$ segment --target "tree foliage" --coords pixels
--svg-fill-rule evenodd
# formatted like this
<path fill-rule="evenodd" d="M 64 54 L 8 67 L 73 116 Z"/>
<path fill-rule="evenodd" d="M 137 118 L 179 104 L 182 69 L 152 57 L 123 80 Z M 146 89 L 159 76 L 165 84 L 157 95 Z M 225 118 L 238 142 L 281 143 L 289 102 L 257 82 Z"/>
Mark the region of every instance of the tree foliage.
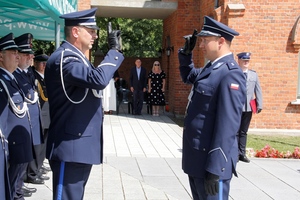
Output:
<path fill-rule="evenodd" d="M 121 34 L 123 50 L 124 55 L 128 57 L 157 57 L 159 51 L 160 51 L 162 43 L 162 25 L 163 27 L 162 20 L 135 19 L 113 18 L 98 18 L 97 23 L 100 28 L 99 35 L 99 39 L 94 47 L 94 50 L 99 50 L 104 53 L 108 52 L 107 39 L 107 28 L 108 22 L 112 22 L 112 28 L 115 29 L 121 30 Z"/>
<path fill-rule="evenodd" d="M 112 22 L 112 28 L 121 30 L 121 34 L 123 50 L 124 55 L 128 57 L 157 57 L 159 52 L 161 48 L 162 43 L 163 25 L 162 20 L 152 19 L 154 20 L 144 19 L 136 19 L 114 18 L 97 18 L 97 25 L 101 28 L 98 32 L 99 39 L 96 40 L 92 49 L 92 55 L 96 52 L 106 54 L 108 50 L 107 39 L 107 28 L 108 22 Z M 50 55 L 55 49 L 55 42 L 53 41 L 50 42 L 46 41 L 33 40 L 33 49 L 36 51 L 40 49 L 44 50 L 44 54 L 45 53 Z M 54 41 L 54 35 L 53 38 Z"/>

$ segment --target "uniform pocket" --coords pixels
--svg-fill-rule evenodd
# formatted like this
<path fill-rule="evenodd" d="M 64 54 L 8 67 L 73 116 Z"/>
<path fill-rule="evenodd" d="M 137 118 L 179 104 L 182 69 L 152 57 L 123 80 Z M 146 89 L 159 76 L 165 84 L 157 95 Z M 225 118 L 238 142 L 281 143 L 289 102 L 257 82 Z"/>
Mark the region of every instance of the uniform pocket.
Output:
<path fill-rule="evenodd" d="M 73 122 L 68 122 L 65 129 L 65 133 L 71 135 L 75 136 L 76 137 L 91 137 L 94 129 L 94 127 L 90 126 L 86 126 L 85 124 Z"/>

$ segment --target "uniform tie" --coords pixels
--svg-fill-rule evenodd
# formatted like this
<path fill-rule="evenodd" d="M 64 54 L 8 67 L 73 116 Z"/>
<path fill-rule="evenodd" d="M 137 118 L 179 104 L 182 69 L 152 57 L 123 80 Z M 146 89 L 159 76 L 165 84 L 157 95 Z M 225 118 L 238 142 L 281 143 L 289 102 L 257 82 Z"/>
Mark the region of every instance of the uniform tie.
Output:
<path fill-rule="evenodd" d="M 247 72 L 244 72 L 245 79 L 247 80 Z"/>

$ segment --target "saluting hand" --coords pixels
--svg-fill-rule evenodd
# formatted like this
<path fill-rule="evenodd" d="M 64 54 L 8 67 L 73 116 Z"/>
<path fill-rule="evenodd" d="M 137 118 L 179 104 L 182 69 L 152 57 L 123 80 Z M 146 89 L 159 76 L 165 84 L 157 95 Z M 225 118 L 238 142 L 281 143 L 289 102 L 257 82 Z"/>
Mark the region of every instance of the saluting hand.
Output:
<path fill-rule="evenodd" d="M 192 53 L 192 51 L 194 48 L 196 44 L 197 40 L 197 35 L 198 33 L 196 29 L 195 29 L 192 35 L 190 35 L 184 36 L 185 41 L 184 48 L 183 46 L 180 50 L 180 52 L 186 55 L 188 55 Z"/>
<path fill-rule="evenodd" d="M 110 21 L 108 24 L 107 31 L 108 37 L 108 41 L 109 49 L 113 49 L 118 51 L 122 53 L 121 35 L 121 31 L 119 30 L 112 30 L 111 23 Z"/>

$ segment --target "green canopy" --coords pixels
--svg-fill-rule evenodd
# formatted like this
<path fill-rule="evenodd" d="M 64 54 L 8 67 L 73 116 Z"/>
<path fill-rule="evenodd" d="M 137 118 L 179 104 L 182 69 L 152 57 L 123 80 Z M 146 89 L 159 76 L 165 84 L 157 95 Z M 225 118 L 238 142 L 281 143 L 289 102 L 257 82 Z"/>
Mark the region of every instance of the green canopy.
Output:
<path fill-rule="evenodd" d="M 77 10 L 77 0 L 0 0 L 0 37 L 4 36 L 12 32 L 16 38 L 17 37 L 25 33 L 32 33 L 35 39 L 41 40 L 52 41 L 59 38 L 61 41 L 63 38 L 63 34 L 64 20 L 58 17 L 62 14 L 73 12 Z"/>

